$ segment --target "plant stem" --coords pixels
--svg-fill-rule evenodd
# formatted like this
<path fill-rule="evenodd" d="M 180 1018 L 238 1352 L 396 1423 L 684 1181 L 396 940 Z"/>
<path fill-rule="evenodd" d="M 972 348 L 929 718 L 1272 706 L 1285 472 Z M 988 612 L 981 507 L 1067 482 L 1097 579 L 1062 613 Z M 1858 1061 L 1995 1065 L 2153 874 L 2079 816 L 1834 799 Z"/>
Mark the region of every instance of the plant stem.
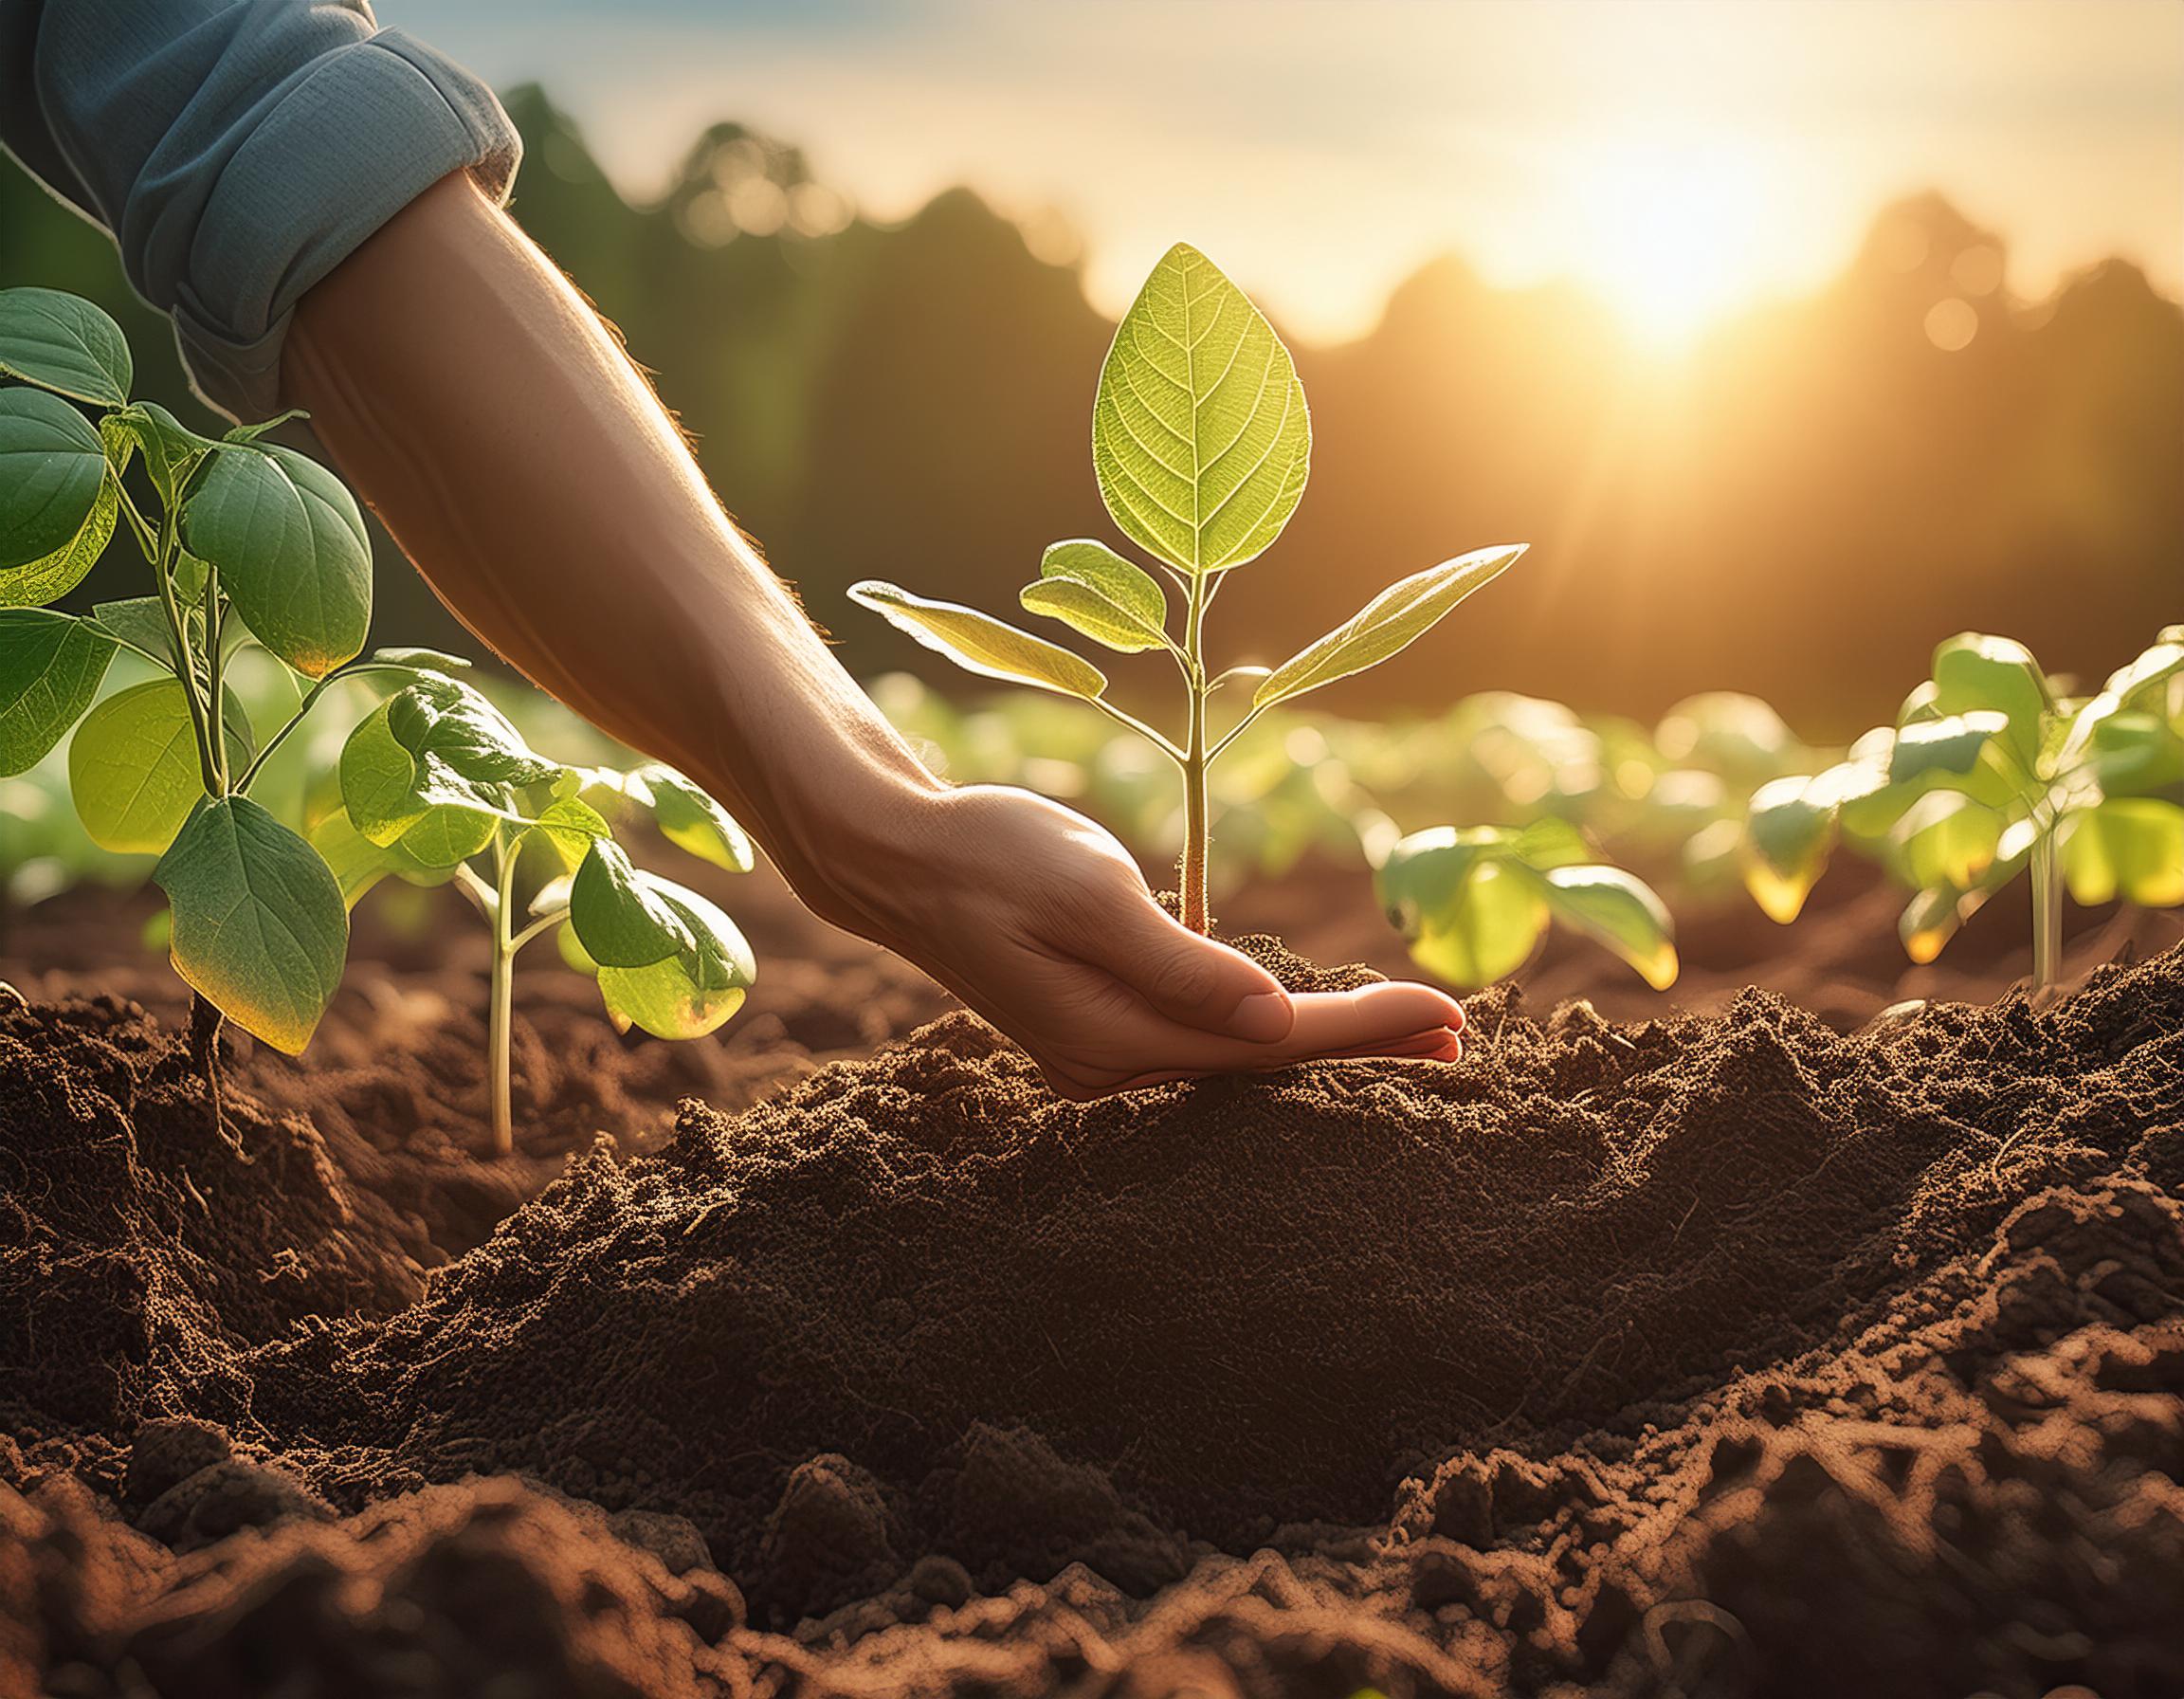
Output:
<path fill-rule="evenodd" d="M 493 931 L 493 954 L 489 995 L 488 1066 L 491 1087 L 491 1152 L 496 1157 L 508 1157 L 513 1151 L 511 1087 L 511 1040 L 513 973 L 517 946 L 510 928 L 517 856 L 505 841 L 505 833 L 495 833 L 496 893 L 490 915 Z"/>
<path fill-rule="evenodd" d="M 2061 948 L 2062 887 L 2052 822 L 2038 831 L 2029 850 L 2029 866 L 2033 916 L 2032 980 L 2035 995 L 2050 990 L 2057 983 Z"/>
<path fill-rule="evenodd" d="M 1208 597 L 1206 574 L 1193 574 L 1189 590 L 1185 647 L 1189 665 L 1190 722 L 1183 763 L 1185 814 L 1180 883 L 1183 925 L 1202 935 L 1209 931 L 1206 886 L 1210 833 L 1208 813 L 1207 767 L 1210 758 L 1207 736 L 1209 690 L 1203 656 L 1203 619 Z"/>
<path fill-rule="evenodd" d="M 212 764 L 219 782 L 212 795 L 223 797 L 230 789 L 224 705 L 224 636 L 217 567 L 209 566 L 205 590 L 209 712 Z"/>

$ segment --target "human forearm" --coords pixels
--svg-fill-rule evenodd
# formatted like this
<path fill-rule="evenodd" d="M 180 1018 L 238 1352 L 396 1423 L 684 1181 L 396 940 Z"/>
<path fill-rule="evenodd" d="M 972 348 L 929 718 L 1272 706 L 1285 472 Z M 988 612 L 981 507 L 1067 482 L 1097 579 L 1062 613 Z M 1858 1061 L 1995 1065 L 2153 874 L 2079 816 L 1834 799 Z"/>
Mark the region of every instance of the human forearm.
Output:
<path fill-rule="evenodd" d="M 289 342 L 284 370 L 290 399 L 311 411 L 318 434 L 443 599 L 476 634 L 542 687 L 632 746 L 692 773 L 746 822 L 808 897 L 825 904 L 827 866 L 855 838 L 937 787 L 833 659 L 781 584 L 720 509 L 669 417 L 592 311 L 528 240 L 461 176 L 416 200 L 303 300 Z"/>

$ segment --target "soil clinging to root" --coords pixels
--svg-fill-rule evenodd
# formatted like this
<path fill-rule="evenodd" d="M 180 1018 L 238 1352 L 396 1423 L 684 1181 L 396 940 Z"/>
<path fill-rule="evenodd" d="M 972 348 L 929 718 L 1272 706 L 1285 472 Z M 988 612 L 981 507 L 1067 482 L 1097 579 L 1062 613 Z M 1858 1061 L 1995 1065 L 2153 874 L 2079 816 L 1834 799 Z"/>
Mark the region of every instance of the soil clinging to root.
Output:
<path fill-rule="evenodd" d="M 1716 1015 L 1616 1027 L 1572 1004 L 1537 1020 L 1506 991 L 1473 1000 L 1470 1054 L 1459 1065 L 1350 1062 L 1067 1105 L 979 1022 L 950 1014 L 868 1060 L 834 1064 L 732 1120 L 692 1102 L 659 1154 L 629 1161 L 603 1143 L 464 1259 L 419 1277 L 403 1224 L 325 1146 L 296 1204 L 222 1174 L 259 1213 L 249 1233 L 215 1233 L 170 1197 L 176 1167 L 205 1192 L 212 1150 L 153 1145 L 143 1124 L 180 1126 L 147 1028 L 88 1037 L 81 1013 L 0 1017 L 0 1137 L 28 1173 L 72 1174 L 71 1126 L 105 1165 L 81 1182 L 10 1191 L 0 1256 L 0 1404 L 20 1450 L 0 1444 L 0 1673 L 79 1668 L 81 1691 L 472 1691 L 484 1671 L 520 1669 L 540 1691 L 1323 1692 L 2042 1693 L 2071 1680 L 2114 1696 L 2184 1688 L 2174 1605 L 2184 1580 L 2184 963 L 2102 970 L 2056 1009 L 1941 1007 L 1847 1036 L 1759 993 Z M 1296 984 L 1326 981 L 1263 940 L 1253 946 Z M 287 1121 L 256 1126 L 249 1146 L 317 1138 Z M 82 1324 L 57 1328 L 46 1294 L 65 1290 Z"/>

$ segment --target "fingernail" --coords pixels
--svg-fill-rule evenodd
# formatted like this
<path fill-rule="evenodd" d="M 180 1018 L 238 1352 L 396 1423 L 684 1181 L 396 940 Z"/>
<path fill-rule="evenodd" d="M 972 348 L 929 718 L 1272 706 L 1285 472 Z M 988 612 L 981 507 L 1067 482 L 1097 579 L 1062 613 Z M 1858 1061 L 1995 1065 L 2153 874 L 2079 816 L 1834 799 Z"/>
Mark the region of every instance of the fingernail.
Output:
<path fill-rule="evenodd" d="M 1228 1029 L 1232 1035 L 1249 1042 L 1273 1042 L 1286 1036 L 1294 1023 L 1294 1014 L 1286 995 L 1279 992 L 1249 995 L 1239 1003 L 1228 1021 Z"/>

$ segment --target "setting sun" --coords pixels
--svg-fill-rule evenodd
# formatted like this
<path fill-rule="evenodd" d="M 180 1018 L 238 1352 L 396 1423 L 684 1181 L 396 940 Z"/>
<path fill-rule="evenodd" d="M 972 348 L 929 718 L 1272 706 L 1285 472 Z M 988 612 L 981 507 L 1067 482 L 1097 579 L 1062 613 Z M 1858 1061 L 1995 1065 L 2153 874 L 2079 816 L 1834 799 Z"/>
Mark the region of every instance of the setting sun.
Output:
<path fill-rule="evenodd" d="M 1579 260 L 1579 280 L 1598 295 L 1638 340 L 1656 353 L 1681 350 L 1725 312 L 1749 301 L 1771 275 L 1765 245 L 1783 231 L 1772 224 L 1764 175 L 1749 155 L 1723 143 L 1691 139 L 1597 143 L 1576 163 L 1562 212 L 1569 225 L 1568 248 Z"/>

